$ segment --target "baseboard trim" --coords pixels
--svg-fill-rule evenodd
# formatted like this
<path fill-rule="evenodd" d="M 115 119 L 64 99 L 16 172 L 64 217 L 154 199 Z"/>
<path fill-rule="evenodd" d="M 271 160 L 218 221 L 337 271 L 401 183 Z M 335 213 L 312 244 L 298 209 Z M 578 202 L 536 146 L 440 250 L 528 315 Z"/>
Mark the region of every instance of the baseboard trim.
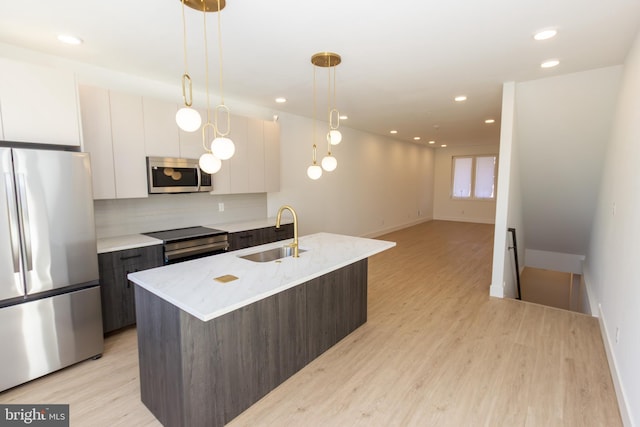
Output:
<path fill-rule="evenodd" d="M 457 222 L 467 222 L 474 223 L 491 224 L 495 224 L 495 218 L 488 219 L 484 218 L 457 217 L 453 216 L 434 216 L 434 220 L 452 221 Z"/>
<path fill-rule="evenodd" d="M 370 232 L 360 235 L 360 237 L 369 238 L 374 238 L 396 231 L 403 229 L 433 220 L 433 217 L 422 217 L 422 218 L 402 224 L 386 228 Z"/>
<path fill-rule="evenodd" d="M 600 328 L 610 372 L 612 379 L 617 399 L 619 409 L 623 424 L 626 427 L 633 427 L 634 425 L 631 418 L 631 415 L 628 409 L 630 407 L 627 400 L 617 367 L 615 356 L 612 350 L 613 346 L 609 336 L 605 318 L 601 304 L 598 304 L 598 316 Z"/>
<path fill-rule="evenodd" d="M 502 285 L 498 284 L 491 284 L 490 289 L 490 295 L 491 297 L 504 298 L 504 290 L 506 283 L 503 282 Z"/>

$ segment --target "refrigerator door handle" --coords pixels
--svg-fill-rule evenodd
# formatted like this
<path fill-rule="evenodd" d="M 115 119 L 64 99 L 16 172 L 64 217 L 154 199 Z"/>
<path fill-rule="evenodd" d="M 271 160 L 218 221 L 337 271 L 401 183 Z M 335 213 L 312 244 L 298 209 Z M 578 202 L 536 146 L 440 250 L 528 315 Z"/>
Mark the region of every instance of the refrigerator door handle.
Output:
<path fill-rule="evenodd" d="M 21 225 L 22 229 L 23 244 L 25 249 L 26 271 L 30 271 L 33 269 L 32 260 L 32 249 L 30 231 L 30 225 L 29 214 L 24 174 L 16 174 L 18 191 L 18 208 L 22 221 Z"/>
<path fill-rule="evenodd" d="M 20 270 L 20 257 L 19 248 L 20 244 L 19 237 L 19 224 L 16 212 L 16 210 L 11 208 L 16 202 L 16 198 L 14 190 L 13 178 L 11 173 L 5 172 L 4 175 L 4 181 L 6 192 L 8 217 L 9 219 L 9 229 L 14 273 L 18 273 Z"/>

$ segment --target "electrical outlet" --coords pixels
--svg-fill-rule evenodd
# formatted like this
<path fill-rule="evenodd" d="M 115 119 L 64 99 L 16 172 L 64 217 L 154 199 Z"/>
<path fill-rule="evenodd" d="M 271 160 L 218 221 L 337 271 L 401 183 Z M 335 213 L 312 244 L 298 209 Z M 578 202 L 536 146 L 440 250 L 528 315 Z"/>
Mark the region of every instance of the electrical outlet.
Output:
<path fill-rule="evenodd" d="M 218 203 L 218 206 L 219 212 L 224 212 L 225 208 L 224 204 L 225 203 L 222 202 Z"/>

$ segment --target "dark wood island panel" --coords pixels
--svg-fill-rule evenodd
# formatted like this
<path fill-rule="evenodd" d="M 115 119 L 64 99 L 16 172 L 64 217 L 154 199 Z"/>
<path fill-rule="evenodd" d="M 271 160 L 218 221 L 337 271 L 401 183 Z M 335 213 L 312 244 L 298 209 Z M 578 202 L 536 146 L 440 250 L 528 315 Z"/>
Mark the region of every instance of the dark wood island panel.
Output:
<path fill-rule="evenodd" d="M 141 389 L 142 401 L 164 426 L 223 426 L 288 378 L 365 322 L 367 318 L 367 258 L 205 322 L 191 315 L 152 293 L 136 285 L 136 309 Z M 234 286 L 232 282 L 223 286 Z"/>

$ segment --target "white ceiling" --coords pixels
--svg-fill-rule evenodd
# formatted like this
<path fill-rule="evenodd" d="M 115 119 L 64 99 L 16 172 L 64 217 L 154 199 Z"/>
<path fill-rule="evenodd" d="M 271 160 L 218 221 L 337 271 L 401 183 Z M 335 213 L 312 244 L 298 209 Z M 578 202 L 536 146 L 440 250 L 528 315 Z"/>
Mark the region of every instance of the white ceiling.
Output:
<path fill-rule="evenodd" d="M 309 58 L 318 51 L 337 51 L 344 61 L 337 68 L 337 105 L 350 118 L 341 125 L 384 135 L 397 128 L 396 138 L 409 141 L 419 135 L 423 142 L 436 138 L 438 144 L 473 144 L 498 141 L 502 82 L 518 82 L 608 66 L 622 63 L 640 24 L 640 0 L 488 0 L 428 1 L 330 0 L 318 1 L 284 0 L 273 1 L 227 0 L 227 7 L 221 12 L 225 95 L 232 112 L 234 100 L 309 117 L 313 117 L 312 88 L 313 68 Z M 95 1 L 65 0 L 4 1 L 0 1 L 0 42 L 10 44 L 165 82 L 176 86 L 176 101 L 180 101 L 180 77 L 184 71 L 181 7 L 180 0 Z M 204 91 L 203 14 L 186 8 L 189 71 L 201 96 Z M 212 94 L 217 94 L 218 70 L 216 27 L 217 14 L 208 14 Z M 327 73 L 318 73 L 318 118 L 326 119 Z M 558 37 L 538 43 L 531 38 L 536 29 L 558 27 Z M 84 44 L 74 47 L 60 44 L 56 39 L 57 33 L 73 33 L 84 39 Z M 562 61 L 555 69 L 541 69 L 538 64 L 552 57 Z M 469 96 L 465 103 L 455 103 L 452 97 L 462 94 Z M 274 97 L 286 96 L 288 103 L 276 106 Z M 486 117 L 498 119 L 495 125 L 483 124 Z"/>

